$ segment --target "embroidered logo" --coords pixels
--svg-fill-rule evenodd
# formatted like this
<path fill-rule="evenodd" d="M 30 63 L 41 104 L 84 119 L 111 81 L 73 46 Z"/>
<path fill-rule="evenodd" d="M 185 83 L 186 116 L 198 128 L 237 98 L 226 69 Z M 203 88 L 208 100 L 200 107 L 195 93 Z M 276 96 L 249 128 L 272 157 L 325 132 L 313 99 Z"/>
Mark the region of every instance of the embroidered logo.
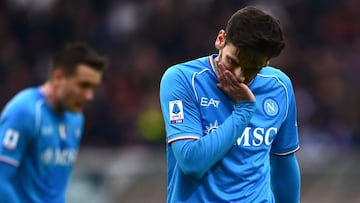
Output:
<path fill-rule="evenodd" d="M 181 100 L 173 100 L 175 101 L 170 101 L 169 103 L 170 121 L 171 124 L 183 123 L 184 118 L 183 105 Z"/>
<path fill-rule="evenodd" d="M 59 127 L 59 133 L 60 137 L 62 140 L 66 140 L 66 135 L 67 137 L 66 130 L 66 126 L 64 124 L 60 124 Z"/>
<path fill-rule="evenodd" d="M 204 131 L 205 135 L 208 135 L 209 134 L 218 128 L 218 122 L 216 119 L 213 125 L 211 122 L 208 127 L 207 125 L 206 128 Z"/>
<path fill-rule="evenodd" d="M 273 117 L 277 115 L 279 111 L 279 106 L 277 102 L 272 98 L 266 98 L 264 101 L 263 105 L 263 109 L 265 113 L 269 116 Z"/>
<path fill-rule="evenodd" d="M 220 101 L 215 99 L 211 98 L 210 99 L 206 97 L 201 97 L 200 105 L 206 107 L 212 106 L 216 108 L 218 108 Z"/>

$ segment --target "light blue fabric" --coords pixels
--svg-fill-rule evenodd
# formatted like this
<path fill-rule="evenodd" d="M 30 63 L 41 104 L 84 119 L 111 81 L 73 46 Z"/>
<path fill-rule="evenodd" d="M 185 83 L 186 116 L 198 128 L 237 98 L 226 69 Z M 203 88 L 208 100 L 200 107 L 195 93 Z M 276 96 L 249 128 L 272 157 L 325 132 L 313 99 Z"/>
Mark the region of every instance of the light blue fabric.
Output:
<path fill-rule="evenodd" d="M 18 198 L 18 196 L 12 184 L 15 170 L 14 171 L 14 166 L 12 166 L 6 163 L 2 162 L 0 162 L 0 169 L 1 173 L 0 178 L 0 202 L 17 203 L 21 203 Z"/>
<path fill-rule="evenodd" d="M 300 203 L 300 170 L 295 153 L 290 155 L 284 156 L 271 155 L 271 179 L 272 189 L 277 203 Z"/>
<path fill-rule="evenodd" d="M 52 203 L 63 203 L 65 199 L 66 190 L 70 177 L 79 146 L 83 129 L 83 115 L 80 113 L 65 112 L 60 114 L 53 112 L 39 88 L 35 87 L 20 91 L 6 106 L 1 114 L 0 127 L 0 161 L 12 167 L 11 177 L 1 177 L 4 185 L 11 186 L 14 192 L 21 202 Z M 4 195 L 4 190 L 0 190 L 0 197 Z M 0 176 L 7 175 L 0 172 Z M 7 180 L 12 183 L 6 183 Z"/>
<path fill-rule="evenodd" d="M 217 87 L 218 80 L 211 62 L 216 55 L 211 55 L 170 67 L 163 75 L 160 85 L 160 102 L 165 122 L 167 146 L 168 182 L 167 202 L 276 202 L 271 188 L 270 171 L 270 153 L 278 155 L 287 155 L 296 152 L 299 148 L 295 97 L 290 79 L 281 71 L 272 67 L 264 67 L 249 85 L 256 98 L 256 109 L 249 121 L 243 118 L 250 116 L 243 112 L 250 106 L 237 106 L 234 111 L 234 103 L 226 94 Z M 236 117 L 237 112 L 245 117 L 240 119 Z"/>
<path fill-rule="evenodd" d="M 239 102 L 233 112 L 232 116 L 227 119 L 217 130 L 197 140 L 186 139 L 174 142 L 170 145 L 179 166 L 184 174 L 193 178 L 199 179 L 213 166 L 224 157 L 224 155 L 230 151 L 238 137 L 246 127 L 255 109 L 255 102 Z"/>

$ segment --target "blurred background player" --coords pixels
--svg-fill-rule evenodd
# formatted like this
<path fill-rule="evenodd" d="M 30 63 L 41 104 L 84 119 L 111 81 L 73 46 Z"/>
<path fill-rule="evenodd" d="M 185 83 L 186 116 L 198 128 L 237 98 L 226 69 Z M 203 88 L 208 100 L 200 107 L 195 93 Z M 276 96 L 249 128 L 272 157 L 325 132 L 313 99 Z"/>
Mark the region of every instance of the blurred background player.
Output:
<path fill-rule="evenodd" d="M 100 83 L 107 62 L 105 57 L 99 55 L 90 47 L 86 43 L 76 42 L 67 45 L 64 49 L 54 56 L 52 62 L 48 79 L 43 85 L 36 87 L 30 87 L 21 91 L 7 103 L 1 115 L 0 130 L 0 202 L 15 203 L 19 202 L 36 203 L 61 203 L 65 202 L 67 188 L 82 136 L 84 121 L 82 109 L 87 102 L 93 99 L 95 90 Z"/>
<path fill-rule="evenodd" d="M 160 100 L 166 128 L 168 175 L 167 202 L 266 202 L 289 203 L 300 201 L 300 172 L 295 152 L 299 149 L 296 104 L 295 97 L 290 79 L 282 71 L 268 65 L 270 59 L 279 55 L 285 46 L 282 29 L 277 19 L 254 7 L 246 7 L 234 13 L 229 20 L 225 30 L 220 30 L 215 41 L 215 46 L 220 53 L 172 66 L 163 75 L 160 86 Z"/>

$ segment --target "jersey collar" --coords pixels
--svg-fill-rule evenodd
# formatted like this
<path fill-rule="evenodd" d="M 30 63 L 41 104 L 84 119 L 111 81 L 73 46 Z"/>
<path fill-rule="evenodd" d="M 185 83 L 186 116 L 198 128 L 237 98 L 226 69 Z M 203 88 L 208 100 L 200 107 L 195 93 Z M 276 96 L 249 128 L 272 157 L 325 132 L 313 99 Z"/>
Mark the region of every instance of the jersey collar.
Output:
<path fill-rule="evenodd" d="M 217 57 L 217 54 L 212 54 L 214 55 L 210 55 L 208 58 L 209 63 L 211 67 L 215 74 L 216 74 L 217 70 L 216 72 L 216 64 L 214 60 L 215 57 Z"/>

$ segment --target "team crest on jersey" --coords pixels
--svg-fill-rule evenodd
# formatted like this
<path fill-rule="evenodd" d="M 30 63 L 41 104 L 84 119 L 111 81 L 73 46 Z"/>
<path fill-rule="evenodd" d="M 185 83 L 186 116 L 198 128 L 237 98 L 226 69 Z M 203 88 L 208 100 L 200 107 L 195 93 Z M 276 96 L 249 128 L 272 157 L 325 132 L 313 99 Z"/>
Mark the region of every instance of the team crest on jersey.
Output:
<path fill-rule="evenodd" d="M 277 102 L 277 101 L 272 98 L 266 98 L 263 103 L 263 109 L 265 113 L 269 116 L 273 117 L 277 115 L 279 111 L 279 106 Z"/>
<path fill-rule="evenodd" d="M 60 124 L 59 126 L 59 130 L 60 138 L 63 140 L 65 140 L 67 135 L 66 134 L 66 126 L 64 124 Z"/>
<path fill-rule="evenodd" d="M 75 131 L 75 136 L 76 138 L 80 138 L 81 136 L 81 132 L 80 128 L 76 128 Z"/>
<path fill-rule="evenodd" d="M 184 118 L 183 105 L 181 100 L 173 100 L 175 101 L 170 101 L 169 104 L 170 119 L 170 123 L 173 124 L 183 123 Z"/>

